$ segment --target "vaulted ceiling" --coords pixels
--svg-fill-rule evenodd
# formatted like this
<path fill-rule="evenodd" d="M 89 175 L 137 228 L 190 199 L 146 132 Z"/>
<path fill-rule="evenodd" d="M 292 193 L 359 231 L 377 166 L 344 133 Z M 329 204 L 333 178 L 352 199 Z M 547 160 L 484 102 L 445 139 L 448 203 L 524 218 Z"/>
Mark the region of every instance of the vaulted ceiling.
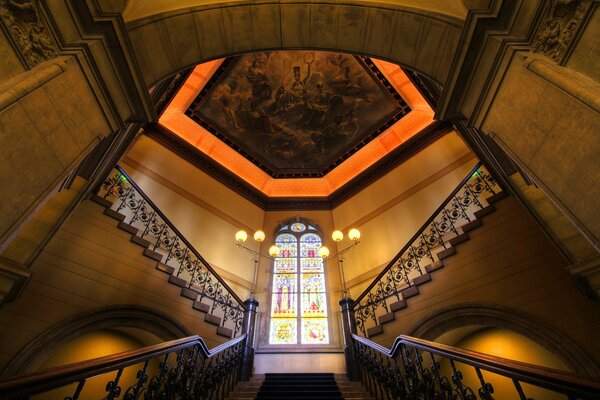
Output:
<path fill-rule="evenodd" d="M 397 65 L 366 57 L 320 51 L 273 51 L 228 58 L 201 64 L 171 83 L 172 98 L 160 116 L 159 124 L 147 129 L 147 133 L 196 165 L 266 209 L 295 208 L 330 208 L 439 137 L 445 131 L 433 119 L 433 110 L 404 70 Z"/>

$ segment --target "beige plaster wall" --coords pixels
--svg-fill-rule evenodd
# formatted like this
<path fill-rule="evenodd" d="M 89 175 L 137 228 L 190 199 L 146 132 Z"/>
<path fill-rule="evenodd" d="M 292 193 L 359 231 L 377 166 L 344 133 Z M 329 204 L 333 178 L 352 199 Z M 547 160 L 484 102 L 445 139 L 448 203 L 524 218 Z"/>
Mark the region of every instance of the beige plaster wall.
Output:
<path fill-rule="evenodd" d="M 358 285 L 362 281 L 364 286 L 369 284 L 372 279 L 397 253 L 440 205 L 478 161 L 456 132 L 450 132 L 372 184 L 367 188 L 333 210 L 333 218 L 335 227 L 347 233 L 349 228 L 356 227 L 362 231 L 360 247 L 351 252 L 344 262 L 346 279 L 351 282 L 351 286 Z M 341 244 L 340 249 L 349 245 L 350 241 L 346 238 Z M 361 287 L 357 287 L 352 291 L 352 295 L 359 295 Z"/>
<path fill-rule="evenodd" d="M 234 237 L 237 230 L 244 229 L 250 233 L 261 228 L 263 224 L 264 211 L 145 135 L 141 135 L 128 153 L 122 165 L 135 181 L 209 263 L 222 273 L 224 278 L 235 283 L 240 291 L 235 291 L 242 297 L 246 297 L 250 288 L 253 277 L 253 255 L 236 247 Z M 259 249 L 252 241 L 248 241 L 248 247 Z"/>
<path fill-rule="evenodd" d="M 142 248 L 130 242 L 130 235 L 116 227 L 117 221 L 103 214 L 103 207 L 87 200 L 77 207 L 33 264 L 32 269 L 35 274 L 20 297 L 0 308 L 0 368 L 6 364 L 20 349 L 50 327 L 67 318 L 82 312 L 111 305 L 128 304 L 147 307 L 166 314 L 187 328 L 190 333 L 201 335 L 210 349 L 227 339 L 216 335 L 216 327 L 204 323 L 204 314 L 192 308 L 192 301 L 180 296 L 180 288 L 167 282 L 167 276 L 155 268 L 156 262 L 142 255 Z"/>
<path fill-rule="evenodd" d="M 292 354 L 289 353 L 285 354 L 256 354 L 254 362 L 254 368 L 253 372 L 257 374 L 285 372 L 295 372 L 299 373 L 310 372 L 324 372 L 340 374 L 345 373 L 345 357 L 343 353 Z"/>
<path fill-rule="evenodd" d="M 456 254 L 444 260 L 445 267 L 432 274 L 432 281 L 420 286 L 420 294 L 408 300 L 408 307 L 396 313 L 396 320 L 384 326 L 384 333 L 373 339 L 389 348 L 397 335 L 404 334 L 410 335 L 417 326 L 440 309 L 468 303 L 479 303 L 500 306 L 521 311 L 555 328 L 577 344 L 600 364 L 600 342 L 597 335 L 600 330 L 600 308 L 596 302 L 586 297 L 579 291 L 565 267 L 566 263 L 534 221 L 512 196 L 496 203 L 497 211 L 485 217 L 482 226 L 469 233 L 470 240 L 459 245 Z"/>

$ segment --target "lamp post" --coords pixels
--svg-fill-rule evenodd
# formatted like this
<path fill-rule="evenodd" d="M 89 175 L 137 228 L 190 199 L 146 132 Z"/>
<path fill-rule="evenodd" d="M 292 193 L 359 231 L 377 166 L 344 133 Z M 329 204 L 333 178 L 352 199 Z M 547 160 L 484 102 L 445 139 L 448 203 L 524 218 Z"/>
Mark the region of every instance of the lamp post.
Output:
<path fill-rule="evenodd" d="M 248 238 L 248 234 L 243 230 L 239 230 L 235 235 L 236 245 L 240 248 L 246 250 L 254 255 L 254 270 L 253 274 L 252 287 L 250 293 L 250 299 L 255 297 L 258 264 L 261 257 L 272 260 L 279 255 L 280 249 L 276 245 L 272 245 L 269 249 L 269 256 L 263 254 L 254 250 L 243 245 Z M 265 233 L 261 230 L 257 230 L 253 236 L 254 240 L 258 243 L 262 243 L 265 239 Z"/>
<path fill-rule="evenodd" d="M 343 289 L 343 298 L 345 299 L 349 298 L 349 293 L 347 289 L 346 284 L 344 268 L 343 264 L 345 255 L 347 253 L 359 244 L 359 240 L 361 235 L 359 230 L 355 228 L 351 228 L 348 233 L 348 238 L 352 241 L 351 245 L 341 250 L 337 253 L 332 256 L 329 256 L 330 252 L 326 246 L 322 246 L 318 251 L 318 255 L 326 261 L 333 258 L 338 257 L 339 261 L 340 272 L 342 281 Z M 339 230 L 335 230 L 332 234 L 332 238 L 336 243 L 340 243 L 343 239 L 345 234 Z"/>

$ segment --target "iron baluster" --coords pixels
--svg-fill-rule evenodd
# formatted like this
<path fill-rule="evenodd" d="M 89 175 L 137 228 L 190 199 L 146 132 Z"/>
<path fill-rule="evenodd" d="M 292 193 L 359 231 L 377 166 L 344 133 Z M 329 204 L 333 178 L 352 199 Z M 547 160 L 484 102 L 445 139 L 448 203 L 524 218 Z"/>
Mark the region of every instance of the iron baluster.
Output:
<path fill-rule="evenodd" d="M 519 395 L 519 399 L 522 400 L 533 400 L 528 398 L 527 398 L 521 386 L 519 381 L 515 379 L 512 379 L 514 385 L 516 390 Z"/>
<path fill-rule="evenodd" d="M 464 386 L 462 382 L 463 376 L 461 371 L 457 370 L 454 360 L 450 359 L 450 363 L 453 371 L 452 377 L 453 383 L 454 381 L 456 391 L 461 399 L 466 400 L 476 400 L 474 392 L 469 388 Z"/>
<path fill-rule="evenodd" d="M 124 396 L 124 400 L 134 400 L 139 399 L 142 392 L 142 390 L 146 383 L 148 378 L 147 370 L 148 364 L 148 360 L 144 364 L 142 369 L 138 371 L 136 375 L 137 381 L 134 385 L 130 386 L 125 392 Z"/>
<path fill-rule="evenodd" d="M 481 209 L 484 207 L 478 199 L 479 195 L 471 189 L 471 187 L 469 183 L 468 182 L 466 186 L 465 184 L 465 192 L 467 192 L 472 198 L 473 202 L 478 205 L 479 208 Z"/>
<path fill-rule="evenodd" d="M 492 394 L 494 393 L 494 389 L 490 382 L 486 382 L 480 369 L 481 368 L 475 367 L 476 372 L 481 385 L 479 389 L 478 390 L 479 395 L 482 400 L 493 400 L 494 398 Z"/>
<path fill-rule="evenodd" d="M 78 400 L 84 387 L 87 380 L 88 379 L 84 379 L 79 381 L 73 396 L 69 396 L 64 398 L 64 400 Z"/>
<path fill-rule="evenodd" d="M 113 380 L 108 382 L 105 388 L 105 391 L 108 392 L 106 397 L 103 399 L 108 400 L 113 400 L 116 398 L 118 398 L 121 392 L 121 388 L 119 385 L 119 381 L 121 377 L 123 372 L 123 368 L 119 368 L 117 372 L 116 378 Z"/>

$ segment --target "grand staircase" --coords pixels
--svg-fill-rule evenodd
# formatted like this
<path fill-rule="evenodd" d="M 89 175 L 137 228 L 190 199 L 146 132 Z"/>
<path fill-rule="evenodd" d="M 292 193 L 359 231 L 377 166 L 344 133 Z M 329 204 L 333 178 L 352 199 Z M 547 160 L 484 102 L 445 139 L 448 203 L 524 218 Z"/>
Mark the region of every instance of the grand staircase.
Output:
<path fill-rule="evenodd" d="M 243 316 L 245 307 L 242 300 L 213 269 L 210 265 L 169 220 L 124 170 L 117 166 L 115 174 L 107 179 L 96 195 L 91 196 L 91 200 L 104 207 L 104 214 L 116 220 L 118 228 L 130 234 L 130 241 L 140 247 L 140 254 L 156 262 L 156 269 L 166 274 L 168 283 L 181 288 L 180 295 L 185 298 L 190 299 L 193 309 L 203 314 L 205 323 L 215 326 L 217 335 L 229 338 L 240 336 Z"/>
<path fill-rule="evenodd" d="M 267 399 L 306 400 L 310 399 L 339 400 L 345 399 L 356 400 L 364 400 L 373 399 L 361 382 L 350 381 L 346 376 L 329 373 L 270 373 L 263 375 L 256 375 L 246 382 L 240 382 L 230 394 L 228 400 Z"/>

